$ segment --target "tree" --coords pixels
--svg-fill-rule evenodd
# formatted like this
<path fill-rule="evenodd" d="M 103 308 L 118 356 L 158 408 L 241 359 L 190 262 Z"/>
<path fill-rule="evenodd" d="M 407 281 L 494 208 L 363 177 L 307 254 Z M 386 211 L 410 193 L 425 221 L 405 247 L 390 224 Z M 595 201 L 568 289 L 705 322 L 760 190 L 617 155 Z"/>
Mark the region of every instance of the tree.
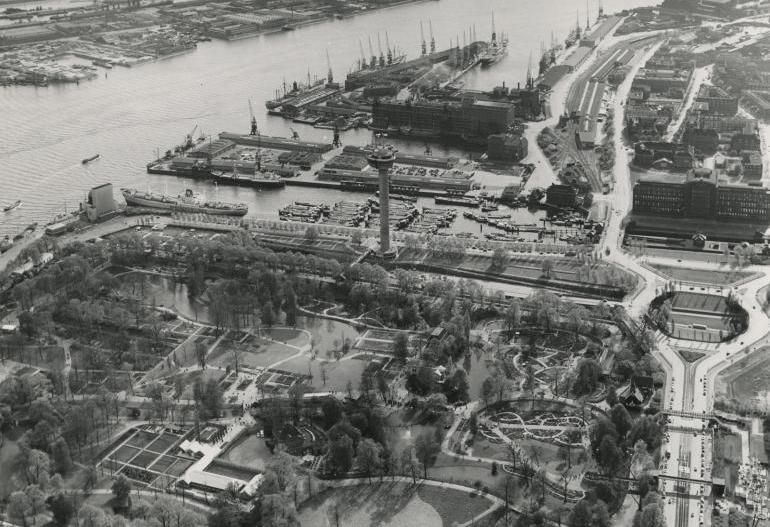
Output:
<path fill-rule="evenodd" d="M 317 226 L 309 226 L 305 231 L 304 236 L 305 234 L 305 239 L 309 242 L 314 242 L 318 240 L 320 236 L 320 232 Z"/>
<path fill-rule="evenodd" d="M 435 438 L 435 434 L 428 429 L 417 436 L 415 443 L 415 454 L 417 458 L 423 466 L 424 472 L 424 478 L 427 478 L 427 468 L 440 450 L 440 446 Z"/>
<path fill-rule="evenodd" d="M 663 433 L 661 425 L 651 416 L 645 415 L 635 420 L 633 425 L 627 436 L 628 444 L 635 444 L 639 440 L 643 440 L 646 444 L 649 451 L 654 451 L 660 447 L 662 439 Z"/>
<path fill-rule="evenodd" d="M 519 301 L 514 299 L 510 303 L 506 309 L 504 315 L 504 317 L 508 339 L 510 339 L 514 336 L 514 332 L 521 322 L 521 307 Z"/>
<path fill-rule="evenodd" d="M 665 527 L 666 523 L 665 518 L 663 501 L 659 495 L 655 492 L 650 492 L 642 499 L 642 509 L 636 513 L 633 522 L 633 527 Z"/>
<path fill-rule="evenodd" d="M 49 479 L 50 471 L 50 460 L 48 454 L 40 450 L 34 449 L 29 451 L 25 468 L 25 473 L 28 484 L 36 484 L 45 485 Z"/>
<path fill-rule="evenodd" d="M 9 496 L 6 511 L 9 518 L 26 527 L 27 525 L 27 519 L 30 515 L 32 511 L 32 507 L 29 497 L 22 491 L 15 491 Z"/>
<path fill-rule="evenodd" d="M 492 257 L 492 269 L 499 271 L 502 271 L 507 266 L 509 259 L 509 253 L 504 247 L 499 246 L 494 249 Z"/>
<path fill-rule="evenodd" d="M 399 333 L 394 340 L 394 356 L 396 360 L 402 363 L 405 363 L 408 357 L 408 335 L 405 333 Z"/>
<path fill-rule="evenodd" d="M 449 403 L 462 402 L 467 402 L 469 399 L 469 386 L 465 371 L 461 369 L 457 369 L 453 375 L 444 382 L 444 392 Z"/>
<path fill-rule="evenodd" d="M 351 242 L 352 244 L 357 246 L 361 245 L 363 236 L 362 237 L 362 232 L 359 230 L 355 230 L 351 235 Z"/>
<path fill-rule="evenodd" d="M 75 509 L 72 498 L 62 493 L 58 493 L 48 498 L 48 502 L 47 502 L 55 523 L 60 527 L 64 527 L 68 525 L 75 511 Z"/>
<path fill-rule="evenodd" d="M 262 306 L 261 315 L 261 320 L 263 325 L 269 328 L 275 323 L 275 315 L 273 306 L 272 302 L 268 301 Z"/>
<path fill-rule="evenodd" d="M 622 404 L 618 403 L 610 410 L 610 418 L 621 440 L 623 439 L 630 430 L 633 424 L 633 420 L 626 408 Z"/>
<path fill-rule="evenodd" d="M 567 523 L 572 527 L 593 527 L 592 522 L 593 519 L 589 502 L 585 499 L 582 499 L 575 505 L 569 514 Z"/>
<path fill-rule="evenodd" d="M 71 470 L 73 465 L 70 453 L 69 447 L 63 438 L 59 438 L 54 444 L 52 450 L 54 460 L 55 470 L 58 473 L 65 475 Z"/>
<path fill-rule="evenodd" d="M 382 467 L 382 461 L 381 457 L 382 453 L 382 447 L 372 439 L 366 438 L 359 442 L 357 450 L 357 459 L 359 467 L 368 478 L 371 484 L 371 475 Z"/>
<path fill-rule="evenodd" d="M 130 508 L 130 493 L 132 489 L 132 486 L 130 482 L 124 475 L 120 474 L 112 483 L 111 490 L 115 500 L 115 508 L 118 509 L 126 510 Z"/>
<path fill-rule="evenodd" d="M 350 469 L 352 465 L 354 455 L 353 440 L 347 435 L 342 435 L 336 439 L 329 441 L 328 450 L 328 454 L 327 469 L 334 475 L 346 474 Z"/>
<path fill-rule="evenodd" d="M 549 258 L 545 258 L 542 262 L 542 268 L 541 266 L 542 273 L 546 278 L 550 279 L 554 266 L 553 260 Z"/>
<path fill-rule="evenodd" d="M 296 325 L 298 308 L 296 295 L 292 287 L 288 287 L 286 291 L 286 300 L 284 306 L 284 310 L 286 314 L 286 325 L 294 327 Z"/>
<path fill-rule="evenodd" d="M 469 430 L 472 438 L 473 437 L 478 433 L 478 416 L 476 412 L 472 412 L 469 421 Z"/>
<path fill-rule="evenodd" d="M 597 362 L 591 358 L 583 358 L 578 363 L 577 369 L 572 386 L 573 391 L 577 396 L 591 394 L 597 389 L 599 377 L 601 373 L 601 368 Z"/>
<path fill-rule="evenodd" d="M 482 384 L 482 388 L 481 392 L 482 398 L 484 402 L 484 406 L 487 407 L 495 392 L 496 392 L 495 379 L 490 376 L 485 379 Z"/>
<path fill-rule="evenodd" d="M 607 475 L 615 473 L 621 466 L 623 459 L 623 453 L 611 436 L 608 435 L 603 437 L 599 447 L 599 455 L 597 459 L 597 462 Z"/>

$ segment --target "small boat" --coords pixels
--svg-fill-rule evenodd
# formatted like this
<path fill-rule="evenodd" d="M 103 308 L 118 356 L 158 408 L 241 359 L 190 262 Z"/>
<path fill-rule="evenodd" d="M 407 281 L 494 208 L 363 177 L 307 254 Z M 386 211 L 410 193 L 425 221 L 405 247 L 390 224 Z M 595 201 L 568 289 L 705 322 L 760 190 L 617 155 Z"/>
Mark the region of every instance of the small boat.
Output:
<path fill-rule="evenodd" d="M 3 210 L 4 212 L 8 212 L 20 206 L 21 206 L 22 202 L 21 200 L 18 200 L 13 203 L 4 207 Z"/>
<path fill-rule="evenodd" d="M 82 164 L 87 164 L 99 158 L 101 156 L 98 153 L 88 158 L 86 158 L 82 160 Z"/>

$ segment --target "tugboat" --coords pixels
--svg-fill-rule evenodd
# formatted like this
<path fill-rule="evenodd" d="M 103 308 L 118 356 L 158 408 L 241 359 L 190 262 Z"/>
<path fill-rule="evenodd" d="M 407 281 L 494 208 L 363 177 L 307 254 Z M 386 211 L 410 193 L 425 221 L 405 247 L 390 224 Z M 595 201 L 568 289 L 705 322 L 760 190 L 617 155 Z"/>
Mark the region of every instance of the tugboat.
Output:
<path fill-rule="evenodd" d="M 22 205 L 22 200 L 18 200 L 13 203 L 2 208 L 4 212 L 8 212 Z"/>
<path fill-rule="evenodd" d="M 89 163 L 99 158 L 100 156 L 100 154 L 96 154 L 90 157 L 84 159 L 80 162 L 84 165 Z"/>

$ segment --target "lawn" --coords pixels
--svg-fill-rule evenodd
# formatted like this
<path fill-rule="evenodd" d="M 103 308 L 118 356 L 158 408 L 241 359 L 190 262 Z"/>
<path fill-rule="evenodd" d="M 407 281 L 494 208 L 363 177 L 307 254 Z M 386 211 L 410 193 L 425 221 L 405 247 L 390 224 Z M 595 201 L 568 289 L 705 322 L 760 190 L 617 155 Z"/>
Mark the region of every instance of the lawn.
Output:
<path fill-rule="evenodd" d="M 239 358 L 240 365 L 252 368 L 266 368 L 277 362 L 297 354 L 297 350 L 279 343 L 261 341 L 264 343 L 257 348 L 252 348 L 247 351 L 241 351 Z M 228 351 L 218 354 L 210 361 L 212 365 L 221 367 L 234 366 L 235 362 L 235 357 L 232 351 Z"/>
<path fill-rule="evenodd" d="M 717 384 L 718 388 L 726 387 L 728 397 L 747 403 L 754 401 L 758 396 L 760 400 L 766 400 L 770 391 L 770 348 L 766 348 L 754 353 L 749 357 L 738 361 L 726 370 L 719 374 Z"/>
<path fill-rule="evenodd" d="M 304 375 L 312 374 L 312 386 L 319 391 L 334 391 L 341 392 L 346 390 L 348 380 L 352 383 L 353 389 L 358 389 L 361 375 L 367 365 L 367 361 L 361 360 L 320 361 L 301 356 L 281 364 L 279 369 Z M 322 368 L 326 370 L 326 383 L 323 382 Z"/>
<path fill-rule="evenodd" d="M 267 460 L 272 456 L 263 439 L 254 435 L 245 435 L 240 438 L 224 452 L 219 456 L 223 459 L 229 462 L 257 469 L 263 471 Z"/>
<path fill-rule="evenodd" d="M 292 328 L 271 328 L 269 329 L 262 329 L 261 333 L 265 336 L 277 341 L 299 347 L 302 347 L 310 343 L 310 338 L 306 333 Z"/>
<path fill-rule="evenodd" d="M 327 525 L 343 527 L 448 527 L 470 521 L 473 517 L 488 509 L 492 504 L 485 498 L 471 495 L 465 492 L 424 485 L 386 482 L 345 488 L 327 490 L 307 501 L 300 511 L 299 520 L 302 527 L 313 527 Z"/>
<path fill-rule="evenodd" d="M 650 265 L 659 273 L 673 280 L 689 282 L 696 282 L 706 284 L 713 284 L 719 286 L 728 286 L 749 277 L 751 273 L 736 271 L 718 271 L 673 267 L 657 264 Z"/>
<path fill-rule="evenodd" d="M 716 435 L 714 445 L 714 468 L 713 473 L 714 477 L 723 477 L 725 480 L 725 487 L 729 495 L 733 493 L 738 480 L 738 466 L 741 461 L 742 455 L 741 438 L 736 434 L 730 434 L 721 432 Z"/>

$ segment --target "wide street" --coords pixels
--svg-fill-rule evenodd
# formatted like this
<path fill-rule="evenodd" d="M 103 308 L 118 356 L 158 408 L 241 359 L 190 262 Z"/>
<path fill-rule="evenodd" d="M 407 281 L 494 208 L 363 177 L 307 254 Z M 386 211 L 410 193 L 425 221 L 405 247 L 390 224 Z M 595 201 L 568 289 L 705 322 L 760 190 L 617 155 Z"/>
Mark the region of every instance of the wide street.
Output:
<path fill-rule="evenodd" d="M 690 348 L 690 343 L 658 335 L 656 353 L 667 373 L 663 404 L 666 412 L 685 412 L 696 415 L 709 415 L 714 407 L 714 381 L 718 373 L 730 365 L 737 356 L 748 355 L 770 341 L 770 322 L 757 298 L 759 290 L 770 283 L 765 266 L 748 266 L 745 271 L 755 274 L 752 279 L 733 291 L 749 314 L 749 327 L 745 333 L 728 342 L 710 345 L 712 352 L 693 364 L 688 363 L 676 352 L 676 348 Z M 625 302 L 625 306 L 632 318 L 639 319 L 668 280 L 641 263 L 640 259 L 625 251 L 622 245 L 623 233 L 621 223 L 632 208 L 632 188 L 629 164 L 629 145 L 619 132 L 615 138 L 616 160 L 614 190 L 602 198 L 611 208 L 601 249 L 604 258 L 637 274 L 644 283 L 643 288 Z M 702 418 L 671 415 L 669 419 L 669 428 L 663 450 L 671 455 L 667 463 L 664 456 L 661 474 L 707 481 L 711 480 L 712 442 L 704 427 L 708 422 Z M 674 490 L 674 481 L 662 480 L 666 518 L 669 526 L 710 525 L 711 505 L 709 498 L 712 488 L 706 483 L 686 483 Z M 615 130 L 624 130 L 623 103 L 626 99 L 634 74 L 646 59 L 636 63 L 634 68 L 615 93 Z M 725 270 L 726 265 L 715 262 L 673 260 L 665 257 L 645 256 L 644 262 L 711 270 Z M 661 43 L 647 50 L 647 57 L 651 56 Z M 680 286 L 686 289 L 690 284 L 684 282 Z"/>

